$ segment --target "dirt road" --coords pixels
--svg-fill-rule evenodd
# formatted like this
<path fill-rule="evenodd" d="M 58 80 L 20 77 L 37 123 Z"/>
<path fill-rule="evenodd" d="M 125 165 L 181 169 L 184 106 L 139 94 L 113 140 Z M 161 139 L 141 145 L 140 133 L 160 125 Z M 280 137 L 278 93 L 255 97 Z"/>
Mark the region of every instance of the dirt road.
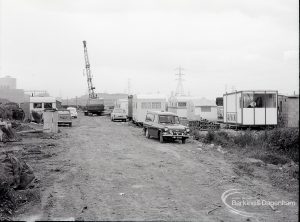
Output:
<path fill-rule="evenodd" d="M 201 147 L 194 141 L 188 140 L 186 144 L 176 143 L 167 143 L 161 144 L 158 140 L 145 138 L 141 128 L 134 127 L 131 123 L 113 122 L 107 117 L 88 117 L 80 115 L 71 128 L 62 127 L 62 137 L 54 141 L 57 145 L 57 154 L 44 161 L 45 170 L 41 171 L 41 164 L 32 166 L 38 171 L 41 182 L 41 203 L 30 207 L 27 211 L 19 214 L 15 219 L 36 220 L 60 220 L 64 219 L 73 220 L 184 220 L 211 221 L 270 221 L 297 220 L 297 207 L 289 207 L 282 211 L 267 207 L 264 212 L 265 217 L 255 213 L 252 217 L 241 216 L 228 210 L 221 199 L 222 194 L 229 189 L 245 189 L 250 190 L 254 193 L 272 199 L 295 200 L 296 196 L 276 189 L 266 181 L 237 175 L 234 171 L 231 163 L 224 153 L 220 152 L 215 148 Z"/>

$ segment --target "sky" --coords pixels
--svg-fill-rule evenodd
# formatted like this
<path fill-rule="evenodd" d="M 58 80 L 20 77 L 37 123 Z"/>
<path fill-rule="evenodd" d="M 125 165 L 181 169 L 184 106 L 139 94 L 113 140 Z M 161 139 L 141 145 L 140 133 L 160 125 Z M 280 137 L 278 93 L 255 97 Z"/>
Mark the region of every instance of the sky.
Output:
<path fill-rule="evenodd" d="M 87 94 L 87 83 L 83 71 L 85 66 L 82 41 L 86 39 L 94 85 L 97 93 L 127 93 L 129 88 L 132 93 L 160 93 L 170 95 L 176 88 L 176 68 L 183 67 L 184 79 L 183 86 L 186 94 L 212 99 L 232 90 L 276 90 L 284 94 L 299 93 L 299 0 L 212 0 L 208 1 L 200 0 L 0 0 L 0 77 L 8 75 L 17 78 L 17 87 L 27 90 L 47 90 L 52 96 L 70 98 Z"/>

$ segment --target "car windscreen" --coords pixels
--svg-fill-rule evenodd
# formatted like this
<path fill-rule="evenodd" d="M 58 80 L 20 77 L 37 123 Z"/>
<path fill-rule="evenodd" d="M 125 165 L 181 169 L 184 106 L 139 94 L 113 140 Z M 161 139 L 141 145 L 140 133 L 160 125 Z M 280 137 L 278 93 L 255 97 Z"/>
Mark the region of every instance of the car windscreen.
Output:
<path fill-rule="evenodd" d="M 162 123 L 175 124 L 179 124 L 179 118 L 177 116 L 169 115 L 160 115 L 159 118 L 159 122 Z"/>
<path fill-rule="evenodd" d="M 61 111 L 61 110 L 57 112 L 60 114 L 67 114 L 67 115 L 71 113 L 67 110 L 65 111 Z"/>
<path fill-rule="evenodd" d="M 122 113 L 126 112 L 122 109 L 117 109 L 113 110 L 113 113 Z"/>

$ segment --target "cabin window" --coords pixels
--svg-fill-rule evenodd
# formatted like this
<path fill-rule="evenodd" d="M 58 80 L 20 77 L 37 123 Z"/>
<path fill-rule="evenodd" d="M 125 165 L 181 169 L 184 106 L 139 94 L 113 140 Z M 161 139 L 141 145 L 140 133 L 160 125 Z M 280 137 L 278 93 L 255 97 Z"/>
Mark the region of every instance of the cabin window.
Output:
<path fill-rule="evenodd" d="M 44 108 L 47 109 L 47 108 L 50 109 L 52 108 L 52 103 L 44 103 Z"/>
<path fill-rule="evenodd" d="M 146 117 L 146 121 L 149 122 L 153 122 L 154 120 L 154 115 L 152 114 L 147 114 Z"/>
<path fill-rule="evenodd" d="M 251 108 L 255 107 L 255 101 L 254 103 L 253 93 L 245 93 L 243 98 L 244 104 L 244 108 Z"/>
<path fill-rule="evenodd" d="M 266 108 L 276 108 L 276 94 L 266 94 Z"/>
<path fill-rule="evenodd" d="M 201 107 L 201 112 L 211 112 L 211 107 L 206 106 L 208 107 L 203 106 L 205 107 Z"/>
<path fill-rule="evenodd" d="M 161 103 L 159 102 L 152 102 L 152 109 L 161 109 Z"/>
<path fill-rule="evenodd" d="M 187 103 L 185 102 L 178 102 L 178 107 L 186 107 L 187 105 Z"/>
<path fill-rule="evenodd" d="M 244 94 L 244 108 L 265 108 L 263 107 L 270 108 L 276 108 L 276 94 L 272 94 L 258 93 L 252 94 L 248 93 L 250 94 Z"/>
<path fill-rule="evenodd" d="M 42 108 L 42 103 L 33 103 L 33 108 Z"/>
<path fill-rule="evenodd" d="M 257 108 L 261 108 L 265 107 L 265 94 L 254 94 L 254 97 L 253 97 L 256 109 Z"/>
<path fill-rule="evenodd" d="M 151 102 L 142 102 L 141 105 L 142 109 L 151 109 Z"/>

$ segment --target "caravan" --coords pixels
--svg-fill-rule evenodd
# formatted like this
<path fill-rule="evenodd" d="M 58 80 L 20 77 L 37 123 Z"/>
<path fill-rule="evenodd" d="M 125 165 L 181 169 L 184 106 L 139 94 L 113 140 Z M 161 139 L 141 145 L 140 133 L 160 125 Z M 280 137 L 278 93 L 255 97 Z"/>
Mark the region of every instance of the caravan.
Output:
<path fill-rule="evenodd" d="M 139 124 L 143 124 L 145 120 L 147 112 L 150 111 L 166 111 L 166 106 L 167 100 L 165 95 L 159 94 L 137 94 L 139 95 L 134 95 L 132 99 L 132 119 L 134 123 Z"/>
<path fill-rule="evenodd" d="M 169 100 L 168 111 L 177 114 L 180 118 L 181 120 L 185 119 L 190 120 L 196 120 L 205 119 L 213 121 L 217 121 L 217 107 L 215 103 L 214 102 L 204 98 L 200 98 L 187 96 L 171 96 Z"/>

